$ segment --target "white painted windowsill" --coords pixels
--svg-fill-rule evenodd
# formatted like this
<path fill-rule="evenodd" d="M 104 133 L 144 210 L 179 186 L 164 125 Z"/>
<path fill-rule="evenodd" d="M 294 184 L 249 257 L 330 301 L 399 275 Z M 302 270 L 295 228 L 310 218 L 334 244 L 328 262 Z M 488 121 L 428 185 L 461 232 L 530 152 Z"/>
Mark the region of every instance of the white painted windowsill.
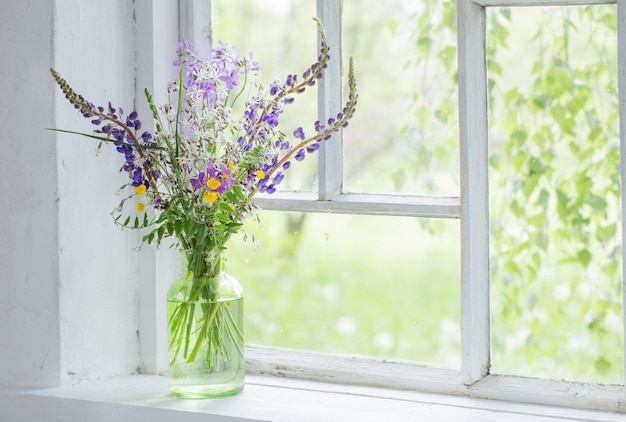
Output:
<path fill-rule="evenodd" d="M 137 375 L 82 383 L 75 385 L 44 389 L 27 389 L 0 387 L 0 420 L 4 422 L 41 421 L 117 421 L 152 421 L 299 421 L 443 421 L 447 422 L 466 421 L 497 422 L 539 421 L 626 421 L 626 414 L 570 409 L 409 391 L 338 385 L 268 376 L 247 375 L 245 391 L 236 396 L 221 399 L 183 400 L 170 396 L 168 390 L 168 378 L 163 376 Z"/>

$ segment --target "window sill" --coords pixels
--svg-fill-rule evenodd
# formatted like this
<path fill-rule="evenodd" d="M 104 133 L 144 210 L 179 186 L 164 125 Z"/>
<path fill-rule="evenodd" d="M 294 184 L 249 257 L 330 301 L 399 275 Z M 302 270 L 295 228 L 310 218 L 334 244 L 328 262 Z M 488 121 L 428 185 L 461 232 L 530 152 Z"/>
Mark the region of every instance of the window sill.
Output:
<path fill-rule="evenodd" d="M 542 422 L 571 420 L 582 421 L 626 421 L 626 414 L 570 409 L 473 398 L 376 388 L 338 385 L 268 376 L 247 375 L 245 390 L 237 396 L 219 399 L 195 400 L 180 400 L 168 395 L 168 378 L 163 376 L 135 375 L 44 389 L 0 387 L 0 419 L 10 421 L 54 420 L 73 421 L 179 421 L 346 421 L 414 420 L 435 421 L 468 421 L 497 422 L 538 421 Z"/>

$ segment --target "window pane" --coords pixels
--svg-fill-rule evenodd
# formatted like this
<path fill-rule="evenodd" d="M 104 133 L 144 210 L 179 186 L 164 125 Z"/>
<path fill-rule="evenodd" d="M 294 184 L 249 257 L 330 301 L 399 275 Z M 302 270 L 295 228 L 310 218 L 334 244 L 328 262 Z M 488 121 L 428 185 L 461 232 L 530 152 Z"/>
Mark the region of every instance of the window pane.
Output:
<path fill-rule="evenodd" d="M 616 10 L 614 6 L 488 9 L 488 63 L 490 87 L 490 189 L 492 296 L 492 368 L 493 372 L 537 377 L 615 383 L 623 382 L 623 358 L 620 177 L 616 50 Z"/>
<path fill-rule="evenodd" d="M 316 8 L 315 1 L 303 0 L 212 0 L 213 32 L 214 42 L 223 41 L 236 47 L 239 54 L 244 56 L 251 52 L 263 68 L 260 80 L 266 86 L 275 79 L 284 82 L 288 74 L 301 74 L 315 61 L 318 54 L 317 29 L 312 17 L 316 16 Z M 309 89 L 302 94 L 296 97 L 294 103 L 288 106 L 281 116 L 279 128 L 291 139 L 294 130 L 301 126 L 306 132 L 313 132 L 313 125 L 317 118 L 317 89 Z M 291 166 L 279 188 L 284 191 L 289 190 L 317 190 L 317 157 L 310 157 L 296 165 Z"/>
<path fill-rule="evenodd" d="M 228 271 L 240 281 L 246 294 L 246 340 L 252 343 L 336 354 L 354 354 L 398 358 L 456 368 L 460 366 L 460 334 L 459 330 L 460 274 L 459 225 L 458 220 L 433 220 L 427 222 L 413 218 L 319 214 L 284 213 L 264 211 L 261 215 L 262 228 L 255 220 L 247 224 L 249 235 L 246 243 L 241 236 L 232 241 L 228 255 Z"/>
<path fill-rule="evenodd" d="M 459 162 L 456 39 L 456 1 L 400 0 L 369 2 L 366 8 L 361 0 L 343 0 L 343 53 L 354 57 L 359 94 L 359 107 L 349 128 L 344 133 L 345 176 L 344 190 L 354 192 L 459 195 Z"/>

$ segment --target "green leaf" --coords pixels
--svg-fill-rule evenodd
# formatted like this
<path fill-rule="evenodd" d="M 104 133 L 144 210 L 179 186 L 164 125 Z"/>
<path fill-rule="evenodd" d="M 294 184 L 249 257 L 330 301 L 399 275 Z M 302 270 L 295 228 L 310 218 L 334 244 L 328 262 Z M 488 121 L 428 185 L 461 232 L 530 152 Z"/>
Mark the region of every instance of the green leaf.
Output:
<path fill-rule="evenodd" d="M 601 226 L 596 229 L 596 236 L 599 241 L 604 242 L 608 241 L 613 239 L 617 231 L 617 227 L 616 223 L 614 223 L 603 227 Z"/>
<path fill-rule="evenodd" d="M 522 186 L 522 191 L 526 197 L 530 197 L 530 196 L 535 190 L 538 186 L 538 184 L 540 177 L 538 174 L 533 174 L 528 177 L 525 181 Z"/>
<path fill-rule="evenodd" d="M 423 54 L 428 53 L 431 47 L 433 42 L 431 37 L 427 35 L 421 37 L 417 40 L 417 44 L 418 48 Z"/>
<path fill-rule="evenodd" d="M 223 214 L 216 214 L 215 217 L 219 220 L 226 223 L 230 221 L 230 218 L 227 216 Z"/>
<path fill-rule="evenodd" d="M 183 229 L 186 236 L 191 236 L 193 228 L 194 228 L 193 223 L 191 220 L 185 220 L 183 224 Z"/>
<path fill-rule="evenodd" d="M 452 46 L 446 46 L 440 51 L 439 56 L 445 67 L 449 70 L 451 69 L 454 64 L 456 60 L 456 47 Z"/>
<path fill-rule="evenodd" d="M 151 244 L 154 239 L 156 233 L 152 232 L 148 234 L 144 236 L 143 236 L 142 240 L 147 243 L 150 244 Z"/>
<path fill-rule="evenodd" d="M 238 204 L 240 202 L 238 197 L 233 193 L 229 191 L 224 194 L 224 196 L 226 199 L 228 201 L 234 204 Z M 232 212 L 232 209 L 231 210 Z"/>
<path fill-rule="evenodd" d="M 157 237 L 159 241 L 163 238 L 165 231 L 165 227 L 166 226 L 162 225 L 158 227 L 157 232 Z"/>
<path fill-rule="evenodd" d="M 532 97 L 532 104 L 538 108 L 538 109 L 543 110 L 547 108 L 547 107 L 550 103 L 552 98 L 549 95 L 545 94 L 542 94 Z"/>
<path fill-rule="evenodd" d="M 245 201 L 246 199 L 246 198 L 242 191 L 240 187 L 236 185 L 234 185 L 231 190 L 239 197 L 241 201 Z"/>
<path fill-rule="evenodd" d="M 602 212 L 606 210 L 607 206 L 607 201 L 603 198 L 596 195 L 592 195 L 587 199 L 587 203 L 589 203 L 595 211 Z"/>
<path fill-rule="evenodd" d="M 577 259 L 583 266 L 583 267 L 587 268 L 591 260 L 592 256 L 592 255 L 587 249 L 583 249 L 577 253 Z"/>
<path fill-rule="evenodd" d="M 510 106 L 512 102 L 516 105 L 521 98 L 522 98 L 522 94 L 519 91 L 517 87 L 516 87 L 506 92 L 503 98 L 506 106 Z"/>
<path fill-rule="evenodd" d="M 489 60 L 488 63 L 488 69 L 494 73 L 500 76 L 502 76 L 502 66 L 496 62 L 492 60 Z"/>
<path fill-rule="evenodd" d="M 230 223 L 232 224 L 229 224 L 227 229 L 225 230 L 229 233 L 236 234 L 243 225 L 241 224 L 236 224 Z"/>
<path fill-rule="evenodd" d="M 183 229 L 183 221 L 181 220 L 175 220 L 174 225 L 174 230 L 176 234 L 176 235 L 180 235 Z"/>
<path fill-rule="evenodd" d="M 146 149 L 150 149 L 165 150 L 163 147 L 151 145 L 140 145 L 135 143 L 131 143 L 120 141 L 113 139 L 94 135 L 86 133 L 58 129 L 52 128 L 46 128 L 49 130 L 65 133 L 78 135 L 106 142 L 114 143 L 117 145 L 126 145 L 131 146 L 135 148 Z"/>
<path fill-rule="evenodd" d="M 231 213 L 233 212 L 233 209 L 230 204 L 224 202 L 220 202 L 219 204 L 219 208 L 224 211 Z"/>

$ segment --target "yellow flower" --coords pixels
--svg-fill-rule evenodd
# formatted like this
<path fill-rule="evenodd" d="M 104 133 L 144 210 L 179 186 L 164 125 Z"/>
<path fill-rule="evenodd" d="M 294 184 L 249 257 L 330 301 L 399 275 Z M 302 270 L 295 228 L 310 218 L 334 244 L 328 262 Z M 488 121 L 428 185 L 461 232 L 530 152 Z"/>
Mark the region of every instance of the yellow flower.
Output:
<path fill-rule="evenodd" d="M 216 192 L 212 192 L 206 191 L 204 194 L 203 198 L 205 202 L 209 203 L 213 203 L 218 197 L 218 195 Z"/>
<path fill-rule="evenodd" d="M 135 187 L 135 193 L 138 197 L 139 196 L 143 195 L 146 191 L 146 186 L 143 184 L 138 185 L 140 186 Z"/>
<path fill-rule="evenodd" d="M 235 167 L 234 163 L 233 162 L 229 162 L 231 163 L 228 163 L 227 168 L 228 166 L 229 170 L 234 171 Z"/>
<path fill-rule="evenodd" d="M 265 177 L 265 173 L 261 170 L 260 170 L 256 172 L 256 177 L 260 179 L 264 179 Z"/>
<path fill-rule="evenodd" d="M 141 202 L 137 202 L 136 206 L 137 212 L 142 213 L 145 211 L 145 207 L 143 203 Z"/>
<path fill-rule="evenodd" d="M 221 186 L 221 183 L 217 180 L 213 178 L 211 178 L 207 181 L 207 185 L 210 189 L 215 190 Z"/>

